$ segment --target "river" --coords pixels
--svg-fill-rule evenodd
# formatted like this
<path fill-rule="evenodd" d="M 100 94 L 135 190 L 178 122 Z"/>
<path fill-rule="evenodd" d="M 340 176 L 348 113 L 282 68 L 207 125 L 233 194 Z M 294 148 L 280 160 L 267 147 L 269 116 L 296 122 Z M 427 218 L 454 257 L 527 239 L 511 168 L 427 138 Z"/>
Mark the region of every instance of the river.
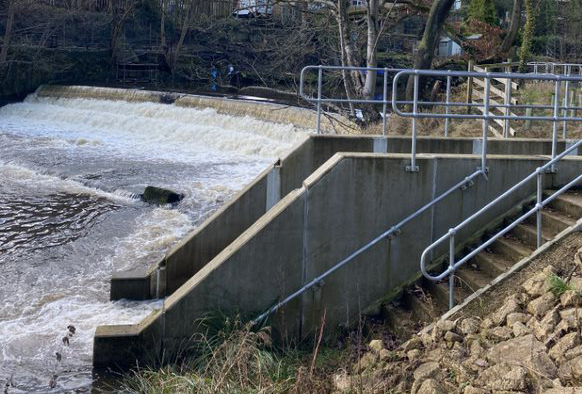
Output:
<path fill-rule="evenodd" d="M 40 98 L 33 94 L 23 102 L 0 107 L 0 386 L 10 393 L 37 392 L 89 391 L 93 380 L 91 365 L 93 336 L 97 325 L 137 323 L 159 305 L 159 301 L 139 302 L 109 301 L 109 282 L 112 272 L 148 266 L 153 263 L 285 151 L 305 137 L 305 133 L 289 125 L 277 125 L 250 118 L 221 115 L 210 109 L 200 110 L 161 104 L 85 99 Z M 137 196 L 148 185 L 165 187 L 185 194 L 185 199 L 175 207 L 156 207 L 141 202 Z M 77 328 L 67 347 L 62 340 L 70 324 Z"/>

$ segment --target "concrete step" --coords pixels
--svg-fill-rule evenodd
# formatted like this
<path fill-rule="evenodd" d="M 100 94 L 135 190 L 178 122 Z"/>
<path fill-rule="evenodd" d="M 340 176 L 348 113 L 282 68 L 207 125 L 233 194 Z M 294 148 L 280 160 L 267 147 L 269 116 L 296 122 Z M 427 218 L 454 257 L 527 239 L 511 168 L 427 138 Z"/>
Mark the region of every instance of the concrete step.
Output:
<path fill-rule="evenodd" d="M 523 243 L 515 239 L 508 237 L 503 237 L 498 239 L 491 244 L 491 250 L 496 253 L 502 256 L 513 263 L 514 263 L 531 254 L 533 250 Z"/>
<path fill-rule="evenodd" d="M 526 223 L 521 223 L 512 229 L 510 233 L 513 236 L 526 244 L 533 249 L 537 249 L 537 230 L 535 224 Z M 546 242 L 553 237 L 554 234 L 550 234 L 548 231 L 543 228 L 543 218 L 542 221 L 542 243 Z"/>
<path fill-rule="evenodd" d="M 542 226 L 545 231 L 553 237 L 565 229 L 575 224 L 575 220 L 565 215 L 559 211 L 555 210 L 551 208 L 546 208 L 542 210 Z M 526 221 L 528 224 L 535 225 L 536 217 L 535 215 L 531 215 Z"/>
<path fill-rule="evenodd" d="M 449 288 L 448 279 L 438 283 L 428 281 L 427 286 L 434 300 L 438 302 L 440 308 L 448 311 Z M 466 287 L 460 285 L 458 278 L 455 282 L 454 294 L 455 304 L 456 306 L 471 294 Z"/>
<path fill-rule="evenodd" d="M 487 275 L 486 273 L 474 268 L 469 265 L 465 265 L 459 269 L 456 273 L 456 275 L 460 280 L 462 286 L 467 288 L 470 293 L 471 294 L 475 292 L 481 288 L 487 285 L 493 278 Z"/>
<path fill-rule="evenodd" d="M 513 263 L 502 256 L 494 253 L 491 253 L 487 251 L 480 252 L 471 259 L 470 263 L 478 266 L 482 271 L 486 272 L 489 276 L 494 278 L 507 271 L 513 264 Z"/>
<path fill-rule="evenodd" d="M 549 203 L 549 207 L 553 209 L 558 211 L 566 216 L 576 220 L 582 217 L 582 192 L 578 191 L 568 191 L 557 197 Z M 555 192 L 551 190 L 545 190 L 544 193 L 544 199 L 550 196 Z"/>
<path fill-rule="evenodd" d="M 432 322 L 446 312 L 446 308 L 432 296 L 428 288 L 421 286 L 416 286 L 408 290 L 403 295 L 403 302 L 408 309 L 412 312 L 413 316 L 426 323 Z"/>
<path fill-rule="evenodd" d="M 418 331 L 425 324 L 413 315 L 412 311 L 406 308 L 399 303 L 391 303 L 383 307 L 382 315 L 387 325 L 396 336 L 402 339 L 407 339 Z"/>

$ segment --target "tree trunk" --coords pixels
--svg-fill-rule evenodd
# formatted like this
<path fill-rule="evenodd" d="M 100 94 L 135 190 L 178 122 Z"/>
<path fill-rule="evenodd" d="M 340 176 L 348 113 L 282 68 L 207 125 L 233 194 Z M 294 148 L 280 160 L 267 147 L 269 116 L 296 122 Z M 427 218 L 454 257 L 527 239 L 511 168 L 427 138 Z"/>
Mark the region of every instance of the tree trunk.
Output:
<path fill-rule="evenodd" d="M 379 0 L 368 0 L 367 8 L 367 60 L 366 58 L 367 67 L 377 67 L 377 45 L 380 26 L 379 25 Z M 371 99 L 374 97 L 376 84 L 377 74 L 376 72 L 367 72 L 363 89 L 362 96 L 367 99 Z"/>
<path fill-rule="evenodd" d="M 512 47 L 516 39 L 517 35 L 521 22 L 521 17 L 523 2 L 523 0 L 514 0 L 512 14 L 510 23 L 510 27 L 504 39 L 500 48 L 500 52 L 503 54 L 507 54 Z"/>
<path fill-rule="evenodd" d="M 164 48 L 166 47 L 166 43 L 165 24 L 165 4 L 164 0 L 161 0 L 160 7 L 161 11 L 160 28 L 160 45 L 163 49 Z"/>
<path fill-rule="evenodd" d="M 189 8 L 185 15 L 178 42 L 174 50 L 171 55 L 171 58 L 169 63 L 172 75 L 175 71 L 175 69 L 178 59 L 180 53 L 186 36 L 190 30 L 190 26 L 192 22 L 192 15 L 194 14 L 193 9 L 194 6 L 191 2 Z"/>
<path fill-rule="evenodd" d="M 432 4 L 426 24 L 422 39 L 419 43 L 416 54 L 414 56 L 413 69 L 430 69 L 439 38 L 445 21 L 455 0 L 435 0 Z M 410 77 L 408 81 L 406 95 L 409 100 L 413 95 L 413 77 Z M 419 94 L 422 93 L 422 89 L 419 85 Z"/>
<path fill-rule="evenodd" d="M 519 72 L 525 72 L 527 68 L 527 62 L 529 58 L 531 49 L 532 41 L 534 33 L 535 25 L 535 21 L 536 17 L 533 2 L 533 0 L 525 0 L 526 18 L 522 42 L 520 49 L 519 56 Z"/>
<path fill-rule="evenodd" d="M 9 0 L 8 8 L 8 12 L 6 25 L 3 44 L 2 48 L 0 52 L 0 63 L 3 63 L 7 61 L 8 51 L 10 43 L 12 36 L 12 30 L 14 21 L 15 11 L 15 6 L 16 0 Z"/>

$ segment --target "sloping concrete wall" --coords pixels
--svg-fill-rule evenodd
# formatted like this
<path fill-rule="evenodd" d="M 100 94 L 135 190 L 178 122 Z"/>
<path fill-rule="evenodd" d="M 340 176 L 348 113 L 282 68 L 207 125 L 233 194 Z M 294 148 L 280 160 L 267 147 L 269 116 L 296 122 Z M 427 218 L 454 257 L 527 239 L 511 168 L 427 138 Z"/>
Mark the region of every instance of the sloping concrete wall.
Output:
<path fill-rule="evenodd" d="M 94 352 L 95 365 L 133 364 L 137 356 L 142 366 L 146 356 L 137 350 L 136 343 L 151 344 L 150 349 L 175 349 L 195 332 L 195 321 L 209 311 L 219 309 L 228 314 L 239 312 L 253 316 L 311 280 L 475 170 L 480 163 L 478 156 L 443 155 L 419 155 L 420 172 L 414 173 L 404 172 L 409 160 L 408 155 L 391 155 L 350 153 L 335 155 L 303 182 L 303 186 L 288 194 L 165 300 L 163 313 L 154 314 L 148 322 L 139 326 L 99 327 L 96 332 Z M 327 326 L 330 330 L 342 323 L 349 323 L 369 305 L 419 276 L 419 258 L 422 251 L 434 239 L 546 162 L 548 157 L 489 156 L 490 180 L 478 179 L 474 187 L 458 192 L 404 227 L 398 237 L 382 242 L 330 276 L 321 288 L 306 293 L 273 316 L 270 323 L 283 335 L 305 336 L 318 326 L 322 312 L 326 310 Z M 533 193 L 536 185 L 532 183 L 472 224 L 458 238 L 459 243 L 495 219 Z M 558 173 L 545 175 L 545 188 L 564 184 L 582 171 L 582 158 L 568 158 L 560 164 Z"/>
<path fill-rule="evenodd" d="M 298 145 L 285 156 L 269 167 L 250 184 L 236 195 L 161 259 L 146 270 L 138 270 L 114 273 L 111 282 L 111 300 L 127 298 L 142 300 L 171 294 L 203 267 L 283 197 L 293 190 L 300 187 L 307 177 L 337 152 L 408 153 L 412 147 L 410 137 L 404 136 L 377 137 L 363 136 L 340 136 L 319 135 L 310 137 Z M 419 153 L 444 153 L 477 154 L 481 151 L 481 140 L 472 138 L 443 138 L 425 137 L 418 139 L 417 148 Z M 491 139 L 488 148 L 490 154 L 513 154 L 526 155 L 551 153 L 551 141 L 536 139 Z M 559 142 L 559 151 L 563 150 L 568 142 Z"/>

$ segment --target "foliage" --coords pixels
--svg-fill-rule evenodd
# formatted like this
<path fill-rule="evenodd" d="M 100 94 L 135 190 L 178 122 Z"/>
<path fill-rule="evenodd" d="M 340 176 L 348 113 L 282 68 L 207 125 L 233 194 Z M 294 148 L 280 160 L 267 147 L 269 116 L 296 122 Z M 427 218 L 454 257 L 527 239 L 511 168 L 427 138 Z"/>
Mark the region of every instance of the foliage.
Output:
<path fill-rule="evenodd" d="M 483 22 L 492 26 L 499 26 L 499 21 L 495 4 L 493 0 L 471 0 L 470 4 L 468 9 L 467 16 L 469 20 L 475 20 Z"/>

